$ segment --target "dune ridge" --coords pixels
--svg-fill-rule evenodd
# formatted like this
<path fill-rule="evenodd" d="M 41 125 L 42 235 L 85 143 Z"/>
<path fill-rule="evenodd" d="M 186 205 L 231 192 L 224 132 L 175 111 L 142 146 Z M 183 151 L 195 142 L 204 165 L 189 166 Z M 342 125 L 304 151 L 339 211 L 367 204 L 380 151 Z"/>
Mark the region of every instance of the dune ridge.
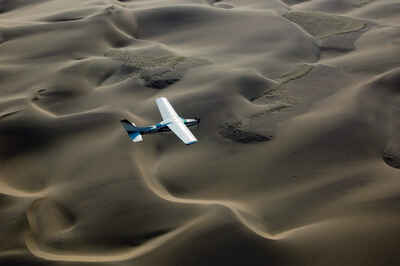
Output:
<path fill-rule="evenodd" d="M 144 244 L 139 246 L 124 250 L 115 251 L 110 254 L 101 254 L 96 253 L 92 254 L 77 254 L 66 251 L 48 250 L 40 246 L 30 232 L 26 232 L 24 239 L 27 249 L 35 256 L 47 260 L 53 261 L 74 262 L 114 262 L 118 261 L 131 260 L 146 254 L 170 241 L 177 235 L 181 234 L 192 227 L 202 222 L 206 217 L 200 217 L 192 221 L 191 221 L 179 228 L 154 239 L 148 241 Z"/>
<path fill-rule="evenodd" d="M 141 168 L 142 165 L 146 165 L 143 163 L 136 164 L 140 169 L 143 178 L 146 184 L 151 191 L 161 198 L 165 200 L 177 203 L 188 204 L 196 204 L 209 206 L 210 205 L 218 205 L 228 209 L 231 211 L 241 224 L 249 229 L 254 233 L 266 239 L 273 240 L 277 240 L 284 239 L 297 231 L 301 231 L 303 229 L 309 227 L 313 225 L 307 225 L 303 227 L 298 228 L 294 228 L 290 230 L 276 234 L 273 234 L 258 228 L 256 224 L 251 222 L 251 217 L 252 215 L 244 205 L 233 201 L 198 199 L 180 198 L 174 196 L 169 192 L 146 171 L 146 168 Z M 153 170 L 158 168 L 153 166 Z"/>

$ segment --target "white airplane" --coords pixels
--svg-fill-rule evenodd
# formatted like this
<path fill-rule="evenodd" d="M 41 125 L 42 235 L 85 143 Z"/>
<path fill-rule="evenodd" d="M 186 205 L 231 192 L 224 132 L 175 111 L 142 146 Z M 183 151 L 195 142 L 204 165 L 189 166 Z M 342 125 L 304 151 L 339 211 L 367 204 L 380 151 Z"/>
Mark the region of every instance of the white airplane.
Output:
<path fill-rule="evenodd" d="M 175 111 L 169 102 L 165 97 L 161 97 L 156 99 L 156 103 L 161 114 L 163 121 L 155 125 L 144 127 L 138 127 L 133 123 L 125 119 L 120 121 L 133 142 L 139 142 L 143 141 L 142 135 L 161 132 L 169 131 L 173 131 L 185 144 L 189 145 L 197 142 L 198 141 L 188 128 L 188 127 L 200 124 L 200 118 L 189 119 L 185 119 L 180 117 Z"/>

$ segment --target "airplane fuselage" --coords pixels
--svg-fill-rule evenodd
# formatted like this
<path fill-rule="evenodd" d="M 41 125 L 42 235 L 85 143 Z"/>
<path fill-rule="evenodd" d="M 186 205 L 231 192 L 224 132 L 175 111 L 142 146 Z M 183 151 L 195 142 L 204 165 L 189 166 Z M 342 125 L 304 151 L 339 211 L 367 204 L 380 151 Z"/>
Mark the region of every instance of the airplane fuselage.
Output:
<path fill-rule="evenodd" d="M 125 119 L 120 121 L 122 125 L 128 134 L 128 135 L 133 142 L 142 142 L 143 140 L 142 135 L 155 133 L 162 132 L 171 131 L 182 141 L 187 145 L 190 145 L 194 143 L 198 142 L 197 138 L 192 134 L 188 127 L 200 124 L 200 118 L 189 119 L 185 119 L 179 116 L 173 108 L 166 97 L 160 97 L 156 99 L 156 103 L 161 115 L 163 120 L 159 123 L 150 126 L 144 127 L 138 127 L 133 123 Z"/>
<path fill-rule="evenodd" d="M 136 127 L 137 131 L 141 134 L 143 135 L 148 134 L 171 131 L 169 127 L 168 128 L 168 123 L 165 123 L 161 122 L 152 126 L 144 127 Z M 183 119 L 181 118 L 184 123 L 187 127 L 198 125 L 199 121 L 198 119 Z"/>

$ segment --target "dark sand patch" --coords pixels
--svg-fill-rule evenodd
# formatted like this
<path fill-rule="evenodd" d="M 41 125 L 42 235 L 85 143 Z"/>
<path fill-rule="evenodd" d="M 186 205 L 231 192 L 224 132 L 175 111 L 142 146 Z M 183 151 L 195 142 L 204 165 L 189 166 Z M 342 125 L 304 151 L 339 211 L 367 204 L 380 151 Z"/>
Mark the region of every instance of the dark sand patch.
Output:
<path fill-rule="evenodd" d="M 239 122 L 235 122 L 237 123 L 225 123 L 219 131 L 218 133 L 223 137 L 232 140 L 232 141 L 245 144 L 250 143 L 254 143 L 268 141 L 272 139 L 272 136 L 266 136 L 252 132 L 246 131 L 245 130 L 241 128 L 241 123 Z"/>
<path fill-rule="evenodd" d="M 106 53 L 105 56 L 122 62 L 122 65 L 102 82 L 106 85 L 111 83 L 120 81 L 127 77 L 139 79 L 143 81 L 145 86 L 150 88 L 161 89 L 165 88 L 181 80 L 186 72 L 191 68 L 208 64 L 207 60 L 186 57 L 177 55 L 167 50 L 157 47 L 148 48 L 137 51 L 138 50 L 112 50 Z"/>
<path fill-rule="evenodd" d="M 312 35 L 318 38 L 322 38 L 337 34 L 352 32 L 361 30 L 365 25 L 364 23 L 358 20 L 349 17 L 332 15 L 330 14 L 318 12 L 309 12 L 291 11 L 283 16 L 299 25 Z"/>

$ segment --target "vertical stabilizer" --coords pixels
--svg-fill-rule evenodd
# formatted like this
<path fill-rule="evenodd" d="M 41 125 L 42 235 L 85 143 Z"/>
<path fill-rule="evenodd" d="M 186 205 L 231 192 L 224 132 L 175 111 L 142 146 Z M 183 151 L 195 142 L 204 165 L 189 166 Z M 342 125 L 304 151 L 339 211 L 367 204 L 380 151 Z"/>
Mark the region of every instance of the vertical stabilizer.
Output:
<path fill-rule="evenodd" d="M 139 142 L 143 141 L 142 135 L 140 133 L 136 126 L 136 125 L 125 119 L 120 121 L 124 128 L 128 134 L 128 135 L 132 140 L 134 142 Z"/>

